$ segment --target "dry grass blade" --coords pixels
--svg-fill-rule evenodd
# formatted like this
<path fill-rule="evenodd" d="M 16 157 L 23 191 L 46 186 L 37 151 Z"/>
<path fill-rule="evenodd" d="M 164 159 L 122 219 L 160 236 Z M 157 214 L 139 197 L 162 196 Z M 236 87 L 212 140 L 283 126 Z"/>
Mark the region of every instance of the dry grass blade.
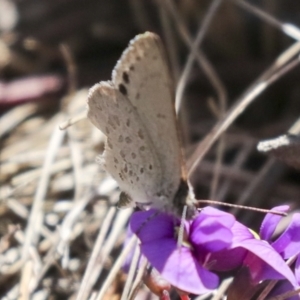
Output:
<path fill-rule="evenodd" d="M 21 107 L 17 107 L 5 115 L 1 116 L 0 123 L 0 136 L 3 136 L 8 133 L 13 129 L 19 124 L 31 115 L 36 111 L 36 105 L 34 104 L 25 104 L 27 105 Z"/>
<path fill-rule="evenodd" d="M 94 246 L 93 251 L 90 258 L 81 283 L 76 299 L 79 300 L 83 300 L 88 299 L 90 293 L 95 281 L 98 277 L 98 270 L 102 266 L 97 264 L 101 263 L 101 249 L 103 246 L 104 240 L 107 233 L 112 222 L 112 218 L 113 218 L 116 212 L 116 208 L 110 208 L 102 224 L 101 230 L 100 230 Z"/>
<path fill-rule="evenodd" d="M 140 250 L 137 244 L 136 243 L 134 254 L 132 260 L 130 264 L 130 268 L 128 274 L 127 280 L 123 290 L 121 300 L 125 300 L 128 299 L 130 289 L 132 285 L 135 274 L 138 267 L 141 256 Z"/>
<path fill-rule="evenodd" d="M 79 218 L 81 213 L 82 213 L 89 202 L 91 198 L 87 196 L 81 199 L 80 199 L 75 202 L 73 207 L 68 213 L 64 219 L 60 230 L 60 241 L 57 247 L 57 251 L 62 257 L 62 265 L 64 268 L 68 265 L 69 261 L 69 245 L 70 241 L 74 238 L 72 232 L 73 234 L 74 227 L 77 222 Z"/>
<path fill-rule="evenodd" d="M 128 299 L 131 300 L 135 299 L 136 296 L 143 282 L 142 279 L 147 268 L 148 262 L 146 258 L 144 257 L 142 257 L 142 261 L 134 282 L 132 286 L 131 292 L 130 293 Z"/>
<path fill-rule="evenodd" d="M 290 48 L 289 47 L 272 65 L 272 66 L 265 71 L 254 84 L 252 84 L 242 96 L 238 98 L 235 104 L 226 114 L 214 127 L 210 132 L 198 146 L 193 155 L 189 158 L 187 167 L 190 175 L 194 171 L 197 165 L 203 158 L 203 157 L 217 139 L 235 120 L 247 107 L 249 105 L 256 99 L 258 95 L 262 93 L 266 88 L 299 64 L 299 58 L 297 58 L 290 63 L 285 66 L 281 68 L 281 65 L 277 65 L 279 60 L 282 62 L 281 58 L 285 53 L 289 52 Z M 276 67 L 280 69 L 277 72 L 273 69 Z M 287 62 L 292 57 L 286 57 Z M 297 44 L 298 48 L 300 45 L 298 42 Z M 270 74 L 271 71 L 275 73 Z M 294 56 L 294 53 L 291 54 Z"/>
<path fill-rule="evenodd" d="M 249 3 L 241 0 L 233 0 L 236 4 L 247 10 L 252 13 L 271 25 L 279 29 L 284 33 L 294 39 L 298 41 L 300 41 L 300 30 L 294 25 L 289 24 L 281 22 L 273 16 Z"/>
<path fill-rule="evenodd" d="M 104 296 L 106 291 L 112 283 L 117 273 L 120 269 L 126 258 L 132 250 L 132 249 L 136 243 L 137 239 L 135 236 L 132 236 L 126 246 L 123 250 L 121 255 L 118 257 L 109 274 L 102 286 L 101 289 L 98 294 L 96 300 L 100 300 L 103 299 Z"/>
<path fill-rule="evenodd" d="M 187 84 L 191 71 L 194 61 L 199 55 L 198 50 L 209 28 L 211 22 L 212 22 L 215 15 L 222 1 L 220 0 L 216 0 L 212 2 L 212 3 L 207 12 L 203 21 L 202 22 L 195 39 L 191 46 L 191 51 L 186 62 L 183 70 L 180 77 L 176 90 L 176 98 L 175 103 L 176 111 L 178 112 L 180 108 L 185 88 Z M 220 103 L 224 103 L 226 100 L 226 91 L 223 84 L 218 78 L 219 77 L 214 76 L 215 80 L 212 79 L 213 85 L 216 89 Z M 179 19 L 178 14 L 175 9 L 173 5 L 171 7 L 171 2 L 167 2 L 170 8 L 176 16 L 177 21 Z M 186 28 L 185 27 L 182 23 L 182 28 Z M 186 33 L 188 31 L 185 29 Z"/>
<path fill-rule="evenodd" d="M 57 151 L 61 144 L 64 136 L 64 133 L 56 129 L 53 133 L 52 137 L 50 141 L 49 146 L 47 153 L 45 162 L 43 168 L 43 172 L 41 176 L 40 183 L 36 192 L 35 197 L 34 204 L 31 211 L 28 224 L 26 231 L 26 239 L 23 248 L 22 255 L 22 259 L 25 260 L 28 258 L 29 251 L 29 247 L 36 244 L 38 240 L 39 236 L 39 229 L 41 226 L 43 220 L 42 205 L 47 191 L 49 180 L 50 173 L 50 169 L 52 164 L 55 159 Z"/>
<path fill-rule="evenodd" d="M 227 278 L 229 279 L 225 279 L 220 286 L 217 292 L 213 297 L 211 300 L 219 300 L 223 298 L 226 293 L 226 291 L 232 282 L 234 280 L 231 278 Z"/>
<path fill-rule="evenodd" d="M 222 83 L 214 69 L 202 51 L 198 47 L 202 40 L 205 32 L 210 21 L 210 19 L 213 15 L 219 4 L 218 1 L 213 4 L 210 11 L 211 15 L 206 19 L 205 25 L 202 32 L 202 26 L 200 29 L 194 43 L 181 17 L 172 1 L 168 0 L 164 0 L 164 4 L 171 14 L 174 19 L 179 32 L 183 41 L 190 49 L 191 53 L 185 66 L 184 72 L 182 74 L 177 87 L 176 94 L 176 110 L 178 110 L 180 106 L 182 96 L 184 89 L 184 87 L 187 82 L 187 77 L 190 71 L 191 66 L 194 59 L 195 58 L 200 67 L 205 73 L 214 88 L 221 99 L 225 99 L 226 92 Z"/>
<path fill-rule="evenodd" d="M 40 229 L 42 226 L 43 218 L 43 214 L 42 205 L 45 198 L 48 187 L 50 177 L 50 173 L 49 171 L 54 160 L 56 156 L 57 150 L 60 146 L 64 137 L 64 133 L 57 129 L 53 133 L 52 137 L 50 141 L 43 169 L 43 172 L 41 176 L 40 182 L 37 189 L 32 209 L 30 213 L 28 224 L 26 231 L 25 240 L 22 251 L 22 259 L 25 263 L 25 267 L 22 271 L 21 280 L 21 289 L 24 299 L 27 299 L 26 295 L 29 295 L 30 291 L 28 279 L 32 277 L 27 272 L 34 272 L 31 269 L 33 266 L 29 257 L 29 253 L 32 246 L 37 245 L 40 234 Z"/>

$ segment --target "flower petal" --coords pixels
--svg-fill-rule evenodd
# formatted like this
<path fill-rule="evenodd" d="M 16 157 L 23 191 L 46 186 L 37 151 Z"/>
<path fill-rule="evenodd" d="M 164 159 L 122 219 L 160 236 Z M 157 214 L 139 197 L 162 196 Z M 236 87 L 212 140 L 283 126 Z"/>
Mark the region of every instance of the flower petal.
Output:
<path fill-rule="evenodd" d="M 275 299 L 273 298 L 281 299 L 294 300 L 298 300 L 300 299 L 300 295 L 288 296 L 288 298 L 284 297 L 282 297 L 285 293 L 289 293 L 294 290 L 293 286 L 287 281 L 282 281 L 278 283 L 277 283 L 273 290 L 269 293 L 268 298 Z"/>
<path fill-rule="evenodd" d="M 298 256 L 296 260 L 295 267 L 295 273 L 296 279 L 299 285 L 300 285 L 300 256 Z"/>
<path fill-rule="evenodd" d="M 270 241 L 275 230 L 279 222 L 282 218 L 283 216 L 278 215 L 270 213 L 268 213 L 265 217 L 263 221 L 261 226 L 259 236 L 260 234 L 261 239 L 268 241 Z M 281 205 L 283 206 L 278 206 L 271 209 L 273 210 L 282 212 L 286 212 L 289 210 L 289 206 L 287 205 Z"/>
<path fill-rule="evenodd" d="M 174 229 L 177 224 L 178 227 L 179 221 L 175 217 L 156 211 L 158 210 L 151 209 L 151 210 L 139 212 L 135 212 L 131 217 L 130 222 L 130 226 L 133 232 L 138 236 L 142 243 L 152 241 L 158 240 L 164 238 L 174 238 Z"/>
<path fill-rule="evenodd" d="M 229 214 L 210 207 L 205 207 L 201 212 L 194 220 L 190 228 L 190 236 L 189 238 L 195 249 L 197 253 L 205 250 L 205 252 L 216 252 L 228 247 L 231 244 L 232 236 L 231 228 L 235 222 L 235 218 Z"/>
<path fill-rule="evenodd" d="M 277 252 L 281 254 L 284 259 L 288 259 L 294 255 L 296 255 L 300 253 L 300 215 L 299 213 L 295 213 L 292 217 L 292 219 L 289 225 L 286 229 L 276 241 L 272 243 L 272 246 Z"/>
<path fill-rule="evenodd" d="M 245 259 L 244 264 L 249 267 L 253 280 L 257 283 L 262 280 L 275 279 L 287 279 L 293 286 L 297 286 L 296 280 L 290 268 L 286 264 L 282 258 L 267 242 L 259 240 L 253 239 L 245 240 L 243 242 L 235 244 L 236 247 L 240 247 L 248 250 L 249 252 Z"/>
<path fill-rule="evenodd" d="M 141 245 L 141 251 L 151 263 L 160 273 L 164 278 L 177 288 L 184 291 L 195 294 L 203 294 L 209 292 L 217 287 L 219 283 L 218 276 L 202 267 L 195 259 L 192 254 L 190 249 L 183 246 L 178 248 L 175 240 L 169 239 L 163 239 L 156 243 L 149 242 Z"/>
<path fill-rule="evenodd" d="M 225 250 L 214 253 L 212 253 L 207 261 L 206 265 L 210 267 L 208 268 L 213 271 L 223 272 L 226 271 L 230 271 L 242 265 L 245 258 L 247 254 L 247 250 L 240 248 L 234 248 L 236 249 Z"/>

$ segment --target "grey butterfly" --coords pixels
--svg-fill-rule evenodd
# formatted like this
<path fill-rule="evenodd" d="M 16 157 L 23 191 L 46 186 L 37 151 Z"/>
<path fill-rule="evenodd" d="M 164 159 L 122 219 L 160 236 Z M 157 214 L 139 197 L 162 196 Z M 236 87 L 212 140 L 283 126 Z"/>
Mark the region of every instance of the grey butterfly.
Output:
<path fill-rule="evenodd" d="M 153 207 L 169 213 L 181 216 L 184 206 L 188 205 L 189 211 L 188 216 L 193 215 L 192 193 L 188 186 L 184 166 L 179 140 L 174 107 L 174 90 L 163 47 L 160 38 L 155 34 L 148 32 L 135 37 L 124 52 L 114 68 L 111 81 L 100 82 L 90 89 L 88 99 L 88 119 L 107 136 L 105 150 L 101 159 L 106 170 L 117 182 L 122 191 L 119 204 L 123 205 L 128 202 L 145 207 Z"/>

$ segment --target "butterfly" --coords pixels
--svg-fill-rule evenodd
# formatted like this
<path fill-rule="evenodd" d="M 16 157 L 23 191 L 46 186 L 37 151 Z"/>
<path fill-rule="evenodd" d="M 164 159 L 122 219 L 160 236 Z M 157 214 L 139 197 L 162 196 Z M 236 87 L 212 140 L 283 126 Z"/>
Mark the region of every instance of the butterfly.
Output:
<path fill-rule="evenodd" d="M 122 191 L 120 195 L 119 206 L 136 205 L 140 207 L 153 207 L 168 213 L 181 217 L 184 207 L 188 207 L 187 218 L 191 217 L 194 213 L 193 194 L 188 184 L 177 126 L 174 104 L 174 89 L 163 45 L 158 35 L 149 32 L 137 36 L 131 41 L 114 68 L 111 81 L 103 81 L 95 85 L 90 89 L 88 97 L 88 118 L 93 124 L 106 135 L 105 150 L 101 157 L 101 161 L 105 169 L 117 182 Z"/>

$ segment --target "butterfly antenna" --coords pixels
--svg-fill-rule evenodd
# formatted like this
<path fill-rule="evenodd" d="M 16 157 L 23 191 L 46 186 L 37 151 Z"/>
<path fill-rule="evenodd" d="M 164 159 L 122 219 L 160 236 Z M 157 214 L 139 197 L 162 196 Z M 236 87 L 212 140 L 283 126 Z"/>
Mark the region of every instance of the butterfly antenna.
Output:
<path fill-rule="evenodd" d="M 180 227 L 178 233 L 177 247 L 181 247 L 182 243 L 183 245 L 184 229 L 184 222 L 186 219 L 187 209 L 187 205 L 185 205 L 183 209 L 181 218 Z"/>
<path fill-rule="evenodd" d="M 222 202 L 218 201 L 210 200 L 197 200 L 196 199 L 197 203 L 202 203 L 214 205 L 220 205 L 229 207 L 233 208 L 237 208 L 242 209 L 254 211 L 264 213 L 271 213 L 277 215 L 283 216 L 287 216 L 287 213 L 274 210 L 264 209 L 253 207 L 240 205 L 227 203 Z"/>
<path fill-rule="evenodd" d="M 86 119 L 86 112 L 84 112 L 82 113 L 77 115 L 63 122 L 59 125 L 59 129 L 61 130 L 65 130 L 69 127 L 70 127 L 80 121 L 84 119 Z"/>

